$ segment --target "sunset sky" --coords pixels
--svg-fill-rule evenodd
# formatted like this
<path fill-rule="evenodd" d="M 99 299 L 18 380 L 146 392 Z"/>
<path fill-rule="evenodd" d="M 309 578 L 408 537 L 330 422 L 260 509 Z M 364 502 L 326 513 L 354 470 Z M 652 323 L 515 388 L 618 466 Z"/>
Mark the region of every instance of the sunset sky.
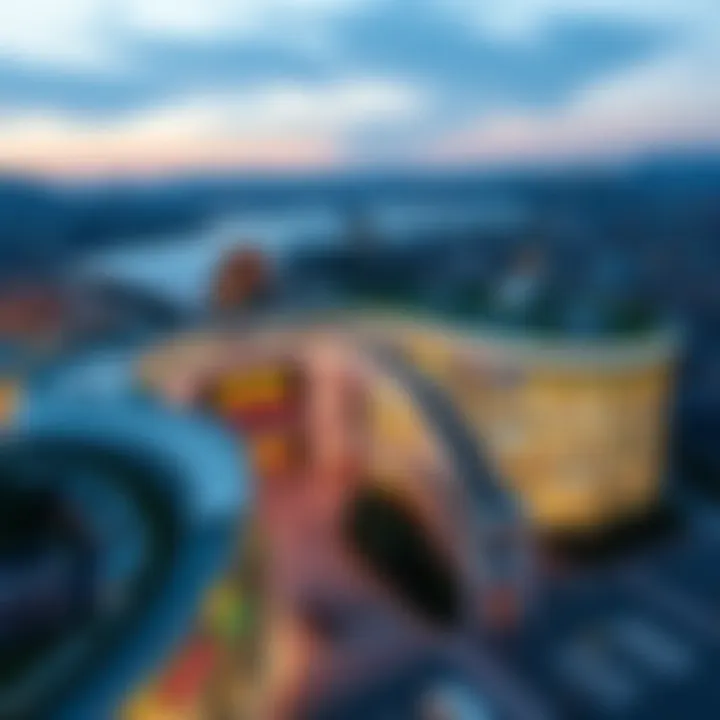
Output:
<path fill-rule="evenodd" d="M 622 159 L 651 151 L 720 146 L 720 1 L 712 0 L 19 0 L 0 3 L 0 168 L 62 175 L 133 174 L 199 169 L 307 169 L 386 165 L 506 164 Z"/>

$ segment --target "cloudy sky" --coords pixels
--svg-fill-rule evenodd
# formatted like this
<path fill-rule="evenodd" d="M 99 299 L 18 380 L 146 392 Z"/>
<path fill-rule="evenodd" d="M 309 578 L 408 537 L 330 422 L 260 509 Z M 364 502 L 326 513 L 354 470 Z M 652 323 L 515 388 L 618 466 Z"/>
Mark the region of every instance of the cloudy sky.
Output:
<path fill-rule="evenodd" d="M 65 175 L 168 172 L 198 168 L 328 168 L 386 164 L 491 164 L 615 159 L 655 150 L 720 145 L 720 0 L 14 0 L 0 3 L 0 167 Z"/>

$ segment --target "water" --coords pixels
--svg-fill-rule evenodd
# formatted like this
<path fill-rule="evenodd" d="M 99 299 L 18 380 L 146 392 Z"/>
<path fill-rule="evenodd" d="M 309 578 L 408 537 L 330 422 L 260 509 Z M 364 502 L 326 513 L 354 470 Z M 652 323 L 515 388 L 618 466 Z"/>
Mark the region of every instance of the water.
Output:
<path fill-rule="evenodd" d="M 200 233 L 158 238 L 140 245 L 136 242 L 97 255 L 84 262 L 78 270 L 82 276 L 97 278 L 105 277 L 151 290 L 189 310 L 197 309 L 205 305 L 212 279 L 223 256 L 231 249 L 244 245 L 258 246 L 280 262 L 292 250 L 302 246 L 328 247 L 343 242 L 347 232 L 347 217 L 343 212 L 328 205 L 310 205 L 302 208 L 254 212 L 219 219 Z M 506 228 L 522 222 L 526 214 L 518 204 L 508 200 L 493 199 L 487 202 L 447 201 L 432 203 L 418 201 L 377 203 L 362 210 L 376 235 L 385 243 L 408 242 L 421 233 L 454 233 L 476 229 Z"/>

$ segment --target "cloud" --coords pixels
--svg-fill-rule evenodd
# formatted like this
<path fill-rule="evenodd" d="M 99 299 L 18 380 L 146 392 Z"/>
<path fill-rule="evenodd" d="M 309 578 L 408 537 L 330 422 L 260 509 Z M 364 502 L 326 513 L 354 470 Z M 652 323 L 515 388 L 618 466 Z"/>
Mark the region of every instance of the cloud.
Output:
<path fill-rule="evenodd" d="M 0 95 L 6 103 L 22 107 L 42 107 L 80 115 L 124 112 L 206 91 L 282 82 L 322 83 L 360 76 L 384 76 L 434 88 L 461 111 L 464 107 L 505 103 L 540 105 L 560 101 L 582 85 L 655 54 L 669 42 L 667 28 L 627 21 L 568 17 L 554 18 L 534 40 L 520 46 L 478 31 L 435 0 L 334 0 L 265 0 L 251 4 L 214 0 L 205 3 L 148 3 L 131 0 L 127 15 L 112 14 L 110 5 L 99 15 L 91 12 L 87 0 L 76 0 L 80 6 L 67 22 L 82 37 L 94 21 L 116 19 L 112 32 L 106 29 L 108 53 L 117 60 L 113 70 L 104 74 L 41 65 L 19 57 L 0 59 Z M 48 0 L 28 0 L 39 5 Z"/>
<path fill-rule="evenodd" d="M 279 168 L 286 170 L 336 166 L 343 161 L 342 150 L 333 139 L 289 134 L 248 137 L 228 136 L 202 136 L 160 128 L 154 123 L 140 123 L 136 126 L 84 127 L 54 119 L 46 118 L 20 124 L 6 124 L 0 134 L 0 163 L 4 169 L 35 172 L 45 175 L 80 176 L 159 174 L 203 168 L 211 170 L 238 168 L 264 169 Z"/>
<path fill-rule="evenodd" d="M 163 39 L 220 39 L 224 36 L 233 38 L 261 34 L 272 35 L 280 24 L 293 22 L 296 30 L 311 25 L 317 27 L 324 19 L 333 17 L 364 0 L 182 0 L 45 0 L 22 0 L 0 3 L 0 55 L 20 61 L 57 67 L 91 70 L 127 61 L 123 44 L 128 37 L 148 35 Z"/>
<path fill-rule="evenodd" d="M 36 115 L 11 117 L 0 120 L 0 159 L 6 168 L 26 168 L 48 172 L 63 168 L 67 174 L 93 174 L 103 170 L 117 172 L 150 170 L 154 172 L 193 167 L 220 168 L 237 166 L 263 168 L 284 165 L 288 167 L 323 167 L 351 160 L 346 155 L 345 140 L 360 127 L 381 127 L 420 112 L 427 99 L 409 87 L 399 86 L 382 79 L 360 78 L 350 82 L 308 87 L 287 83 L 231 94 L 202 95 L 101 124 L 71 121 L 61 116 Z"/>
<path fill-rule="evenodd" d="M 428 0 L 393 0 L 345 21 L 341 54 L 344 63 L 432 84 L 442 89 L 456 112 L 470 107 L 474 109 L 502 104 L 521 105 L 545 105 L 561 102 L 578 89 L 600 77 L 610 75 L 660 52 L 673 40 L 671 31 L 663 25 L 644 24 L 616 19 L 558 16 L 547 21 L 540 32 L 526 43 L 518 44 L 481 32 L 459 16 L 438 11 L 440 6 Z"/>
<path fill-rule="evenodd" d="M 683 149 L 706 147 L 720 148 L 720 89 L 711 90 L 694 62 L 683 56 L 660 63 L 643 66 L 612 81 L 592 85 L 566 105 L 533 112 L 525 110 L 499 111 L 440 134 L 424 156 L 430 162 L 472 164 L 586 161 L 616 162 L 631 159 L 637 155 L 670 148 Z"/>
<path fill-rule="evenodd" d="M 715 81 L 720 67 L 720 23 L 710 21 L 716 15 L 720 22 L 720 5 L 710 5 L 702 0 L 690 0 L 687 5 L 676 6 L 679 18 L 688 7 L 698 10 L 703 6 L 710 11 L 692 33 L 683 32 L 680 40 L 666 48 L 662 53 L 648 57 L 608 76 L 601 76 L 579 88 L 563 102 L 542 108 L 500 107 L 448 125 L 434 137 L 425 157 L 444 162 L 566 161 L 570 159 L 623 160 L 638 154 L 670 148 L 711 147 L 720 146 L 720 85 Z"/>
<path fill-rule="evenodd" d="M 481 2 L 471 3 L 466 0 L 438 0 L 447 6 L 485 32 L 517 42 L 525 41 L 540 33 L 549 19 L 565 16 L 588 19 L 605 19 L 647 23 L 665 22 L 675 25 L 694 25 L 718 11 L 716 0 L 650 0 L 561 0 L 504 0 L 498 3 Z"/>
<path fill-rule="evenodd" d="M 566 146 L 601 146 L 602 117 L 618 138 L 664 137 L 702 129 L 717 117 L 713 88 L 718 85 L 707 68 L 720 66 L 718 31 L 712 30 L 717 0 L 502 0 L 270 0 L 25 0 L 0 5 L 0 162 L 42 164 L 37 147 L 44 147 L 52 163 L 99 168 L 104 157 L 110 166 L 153 158 L 167 166 L 174 151 L 193 161 L 214 164 L 226 157 L 251 163 L 276 162 L 275 148 L 286 148 L 289 163 L 355 162 L 361 159 L 459 158 L 473 146 L 477 156 L 538 151 L 532 143 L 562 149 L 561 137 L 576 138 Z M 672 99 L 683 97 L 683 117 Z M 643 118 L 643 106 L 658 108 Z"/>
<path fill-rule="evenodd" d="M 0 57 L 16 61 L 41 64 L 49 67 L 58 66 L 80 68 L 89 71 L 98 66 L 107 65 L 110 56 L 105 42 L 104 21 L 107 5 L 103 2 L 98 3 L 94 0 L 21 0 L 17 2 L 0 2 Z"/>
<path fill-rule="evenodd" d="M 277 36 L 278 30 L 287 29 L 287 39 L 292 43 L 307 29 L 318 30 L 327 22 L 353 11 L 357 6 L 369 2 L 365 0 L 214 0 L 179 3 L 174 0 L 159 0 L 149 3 L 144 0 L 126 0 L 122 5 L 122 12 L 117 14 L 117 24 L 128 32 L 165 38 L 187 39 L 200 38 L 219 39 L 231 37 L 235 39 L 254 36 Z"/>
<path fill-rule="evenodd" d="M 381 78 L 358 78 L 337 83 L 327 83 L 309 86 L 286 82 L 230 93 L 198 96 L 182 103 L 169 105 L 149 112 L 130 123 L 131 127 L 156 127 L 159 135 L 167 131 L 200 135 L 209 134 L 255 138 L 281 135 L 328 136 L 338 137 L 354 131 L 359 127 L 382 126 L 390 123 L 407 122 L 416 114 L 421 113 L 428 99 L 414 88 L 394 83 Z"/>
<path fill-rule="evenodd" d="M 156 102 L 161 95 L 160 88 L 152 78 L 125 72 L 116 72 L 90 73 L 67 67 L 46 68 L 41 64 L 20 63 L 15 60 L 0 58 L 0 114 L 5 116 L 23 114 L 39 110 L 52 114 L 60 114 L 84 119 L 101 119 L 121 113 L 132 113 Z"/>

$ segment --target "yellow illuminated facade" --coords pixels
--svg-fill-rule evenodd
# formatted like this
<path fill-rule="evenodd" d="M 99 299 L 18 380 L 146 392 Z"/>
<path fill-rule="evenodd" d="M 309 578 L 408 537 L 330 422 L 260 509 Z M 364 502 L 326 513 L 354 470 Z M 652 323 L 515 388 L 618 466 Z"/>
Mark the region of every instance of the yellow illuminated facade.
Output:
<path fill-rule="evenodd" d="M 543 530 L 556 531 L 589 529 L 639 515 L 656 504 L 661 492 L 676 341 L 669 332 L 660 332 L 652 337 L 612 341 L 596 346 L 560 341 L 517 340 L 486 333 L 467 334 L 438 327 L 384 321 L 383 335 L 406 351 L 406 355 L 442 387 L 464 415 L 505 480 L 520 497 L 533 524 Z"/>
<path fill-rule="evenodd" d="M 649 334 L 589 342 L 510 336 L 487 330 L 458 328 L 437 323 L 384 316 L 354 317 L 342 322 L 342 331 L 362 348 L 363 341 L 383 342 L 401 349 L 409 360 L 442 387 L 468 422 L 504 481 L 519 496 L 532 523 L 542 531 L 560 532 L 595 528 L 640 515 L 658 502 L 662 491 L 669 406 L 678 344 L 672 332 L 660 329 Z M 442 460 L 432 434 L 405 389 L 379 373 L 368 393 L 372 464 L 382 476 L 393 477 L 396 470 L 435 469 Z M 224 414 L 243 406 L 275 402 L 289 392 L 280 362 L 229 374 L 217 387 L 216 405 Z M 292 461 L 293 452 L 281 435 L 269 435 L 255 446 L 259 466 L 274 470 Z M 287 332 L 294 345 L 305 340 L 309 345 L 321 334 L 316 329 L 304 336 L 295 326 Z M 165 371 L 156 374 L 154 384 L 171 383 Z M 340 337 L 330 326 L 324 333 Z M 166 357 L 166 367 L 179 365 Z"/>

